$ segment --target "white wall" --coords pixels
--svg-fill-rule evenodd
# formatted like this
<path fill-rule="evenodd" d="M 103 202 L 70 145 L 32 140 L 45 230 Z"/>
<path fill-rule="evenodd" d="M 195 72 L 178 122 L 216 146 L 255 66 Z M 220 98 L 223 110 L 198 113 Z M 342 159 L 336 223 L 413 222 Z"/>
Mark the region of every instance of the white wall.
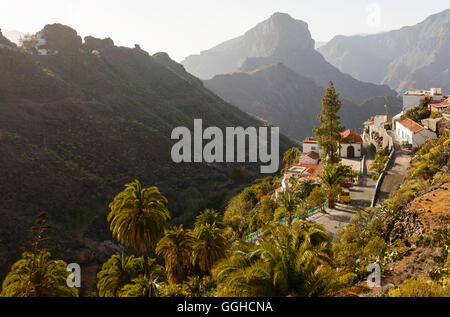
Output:
<path fill-rule="evenodd" d="M 406 111 L 419 105 L 421 101 L 421 98 L 423 98 L 423 96 L 417 96 L 413 95 L 407 96 L 409 95 L 404 95 L 403 98 L 403 111 L 406 112 Z"/>
<path fill-rule="evenodd" d="M 320 154 L 321 156 L 322 152 L 319 148 L 318 144 L 303 143 L 303 153 L 311 152 L 312 151 Z"/>
<path fill-rule="evenodd" d="M 362 155 L 362 145 L 358 143 L 354 144 L 341 144 L 340 155 L 341 157 L 346 158 L 347 158 L 347 150 L 349 146 L 353 146 L 355 150 L 354 153 L 355 153 L 354 157 L 357 158 L 361 157 Z"/>
<path fill-rule="evenodd" d="M 396 122 L 396 128 L 395 132 L 397 136 L 399 136 L 400 139 L 405 142 L 412 145 L 413 143 L 413 136 L 412 131 L 406 128 L 398 122 Z"/>

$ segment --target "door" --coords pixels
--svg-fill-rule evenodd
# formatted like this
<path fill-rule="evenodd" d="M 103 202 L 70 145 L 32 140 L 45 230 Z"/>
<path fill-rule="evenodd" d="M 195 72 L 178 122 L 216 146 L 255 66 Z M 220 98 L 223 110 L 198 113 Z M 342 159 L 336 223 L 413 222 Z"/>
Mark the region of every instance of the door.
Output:
<path fill-rule="evenodd" d="M 354 158 L 355 156 L 355 148 L 352 146 L 348 146 L 347 149 L 347 158 Z"/>

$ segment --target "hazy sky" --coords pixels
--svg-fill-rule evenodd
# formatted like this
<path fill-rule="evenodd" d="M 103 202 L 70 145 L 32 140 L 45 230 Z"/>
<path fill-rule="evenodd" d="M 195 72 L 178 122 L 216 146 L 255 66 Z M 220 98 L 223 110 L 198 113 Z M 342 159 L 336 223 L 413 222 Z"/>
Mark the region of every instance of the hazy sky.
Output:
<path fill-rule="evenodd" d="M 332 0 L 214 0 L 75 0 L 0 0 L 0 28 L 4 31 L 16 30 L 34 33 L 42 29 L 45 24 L 60 22 L 75 28 L 81 36 L 92 35 L 96 37 L 111 37 L 117 45 L 132 46 L 136 43 L 151 53 L 162 51 L 168 52 L 175 60 L 180 61 L 189 54 L 198 53 L 228 39 L 241 35 L 247 30 L 278 11 L 288 13 L 295 18 L 306 21 L 315 41 L 327 41 L 337 34 L 349 35 L 364 33 L 375 33 L 399 28 L 406 25 L 413 25 L 421 21 L 429 15 L 450 8 L 449 0 L 344 0 L 340 1 Z"/>

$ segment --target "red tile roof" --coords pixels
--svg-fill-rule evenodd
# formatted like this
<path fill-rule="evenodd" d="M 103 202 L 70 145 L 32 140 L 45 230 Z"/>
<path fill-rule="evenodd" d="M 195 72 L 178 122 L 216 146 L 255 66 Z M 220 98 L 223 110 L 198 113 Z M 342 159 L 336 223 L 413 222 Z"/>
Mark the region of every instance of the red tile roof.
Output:
<path fill-rule="evenodd" d="M 315 160 L 319 159 L 320 157 L 318 153 L 313 151 L 308 152 L 303 154 Z"/>
<path fill-rule="evenodd" d="M 441 107 L 446 107 L 450 106 L 450 97 L 449 97 L 443 101 L 439 103 L 434 104 L 430 104 L 430 107 L 440 108 Z"/>
<path fill-rule="evenodd" d="M 350 130 L 347 130 L 341 133 L 341 135 L 344 139 L 344 143 L 352 143 L 350 144 L 357 143 L 363 143 L 363 141 L 361 137 L 358 133 L 355 132 Z"/>
<path fill-rule="evenodd" d="M 405 119 L 399 122 L 400 124 L 406 128 L 414 133 L 414 134 L 424 130 L 424 127 L 414 121 L 409 118 L 405 118 Z"/>
<path fill-rule="evenodd" d="M 317 144 L 318 141 L 314 138 L 310 137 L 306 138 L 303 142 L 303 143 L 312 144 Z"/>

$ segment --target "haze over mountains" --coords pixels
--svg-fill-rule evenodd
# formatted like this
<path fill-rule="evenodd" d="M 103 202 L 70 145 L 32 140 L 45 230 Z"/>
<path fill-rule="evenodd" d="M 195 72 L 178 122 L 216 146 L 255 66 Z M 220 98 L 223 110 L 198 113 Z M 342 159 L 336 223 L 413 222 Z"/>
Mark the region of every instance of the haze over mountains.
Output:
<path fill-rule="evenodd" d="M 399 92 L 415 88 L 419 89 L 433 87 L 442 87 L 446 92 L 450 91 L 450 9 L 430 16 L 423 21 L 413 26 L 406 26 L 401 29 L 374 35 L 358 36 L 337 36 L 325 45 L 318 49 L 328 61 L 343 72 L 347 73 L 360 80 L 381 84 L 386 84 Z"/>
<path fill-rule="evenodd" d="M 331 79 L 344 98 L 358 104 L 371 97 L 378 96 L 396 95 L 396 93 L 387 87 L 359 81 L 346 74 L 341 73 L 338 69 L 327 62 L 320 53 L 315 50 L 315 42 L 311 37 L 307 24 L 284 13 L 276 13 L 268 19 L 260 23 L 240 37 L 230 40 L 200 54 L 187 57 L 182 63 L 188 72 L 202 79 L 210 79 L 216 75 L 235 72 L 239 69 L 247 71 L 253 70 L 262 65 L 274 64 L 279 62 L 303 76 L 311 78 L 319 86 L 326 87 Z"/>
<path fill-rule="evenodd" d="M 205 86 L 226 100 L 238 106 L 243 110 L 268 120 L 280 128 L 283 133 L 301 140 L 307 136 L 311 135 L 313 127 L 319 123 L 316 119 L 321 110 L 321 100 L 326 90 L 316 84 L 312 80 L 300 75 L 281 63 L 269 65 L 264 65 L 252 71 L 246 72 L 236 72 L 232 74 L 218 75 L 212 79 L 204 81 Z M 361 106 L 356 105 L 349 101 L 344 99 L 340 114 L 344 125 L 357 131 L 361 128 L 361 124 L 372 114 L 386 113 L 385 104 L 389 105 L 388 112 L 393 115 L 401 110 L 401 100 L 395 97 L 375 97 L 368 100 Z"/>
<path fill-rule="evenodd" d="M 260 177 L 258 164 L 218 164 L 212 167 L 205 164 L 175 164 L 170 157 L 171 148 L 175 141 L 171 140 L 171 132 L 175 127 L 186 126 L 192 130 L 194 118 L 202 118 L 204 126 L 231 127 L 265 126 L 266 122 L 261 121 L 222 100 L 204 87 L 202 82 L 188 73 L 165 53 L 150 55 L 137 46 L 133 48 L 117 47 L 111 39 L 81 38 L 72 28 L 58 24 L 46 26 L 43 31 L 49 49 L 59 51 L 56 55 L 42 56 L 0 46 L 0 189 L 2 196 L 0 203 L 0 218 L 9 220 L 0 222 L 0 276 L 18 255 L 28 239 L 27 230 L 40 212 L 45 211 L 51 216 L 52 252 L 73 260 L 74 251 L 84 254 L 93 254 L 98 242 L 110 239 L 106 219 L 109 203 L 125 184 L 138 179 L 146 186 L 157 186 L 169 200 L 169 208 L 175 223 L 190 224 L 199 212 L 206 208 L 220 208 L 227 198 L 240 183 Z M 294 145 L 293 141 L 280 136 L 280 152 Z M 242 169 L 242 179 L 234 179 L 232 171 L 237 168 Z M 0 33 L 0 43 L 12 46 Z"/>
<path fill-rule="evenodd" d="M 321 99 L 330 80 L 334 83 L 337 90 L 341 95 L 344 104 L 340 114 L 343 122 L 349 128 L 356 130 L 361 128 L 361 123 L 374 114 L 385 113 L 384 104 L 380 104 L 381 100 L 388 101 L 389 114 L 395 114 L 402 108 L 396 92 L 387 87 L 359 81 L 340 71 L 326 61 L 320 53 L 315 50 L 315 42 L 311 37 L 307 24 L 284 13 L 276 13 L 267 20 L 260 23 L 240 37 L 228 41 L 200 54 L 187 57 L 182 63 L 188 71 L 204 80 L 205 85 L 217 94 L 247 112 L 254 114 L 280 126 L 282 132 L 299 139 L 309 136 L 313 127 L 318 124 L 316 118 L 321 109 Z M 372 98 L 388 96 L 392 98 L 379 99 Z"/>

